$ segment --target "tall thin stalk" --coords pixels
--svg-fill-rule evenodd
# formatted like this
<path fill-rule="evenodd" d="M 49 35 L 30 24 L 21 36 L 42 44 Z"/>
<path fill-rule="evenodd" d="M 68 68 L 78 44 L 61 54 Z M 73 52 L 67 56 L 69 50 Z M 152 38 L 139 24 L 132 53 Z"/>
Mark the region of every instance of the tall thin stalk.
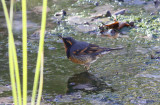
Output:
<path fill-rule="evenodd" d="M 11 0 L 10 11 L 10 19 L 9 17 L 7 8 L 5 2 L 5 0 L 1 0 L 2 2 L 3 7 L 7 24 L 9 36 L 8 41 L 9 58 L 10 76 L 11 80 L 12 92 L 14 103 L 16 105 L 22 105 L 21 91 L 21 87 L 19 73 L 18 61 L 17 57 L 16 48 L 14 43 L 14 39 L 12 29 L 13 16 L 13 12 L 14 0 Z M 44 57 L 43 59 L 44 54 L 43 49 L 45 32 L 46 18 L 47 0 L 43 0 L 43 8 L 41 30 L 41 36 L 39 44 L 39 49 L 38 56 L 37 60 L 35 77 L 34 82 L 32 97 L 32 101 L 31 104 L 34 105 L 35 101 L 37 88 L 38 84 L 39 76 L 39 72 L 41 71 L 39 87 L 39 92 L 37 100 L 37 105 L 40 105 L 41 98 L 43 86 L 43 69 Z M 27 25 L 26 4 L 26 0 L 22 0 L 22 13 L 23 31 L 23 37 L 22 35 L 23 43 L 23 105 L 27 105 Z M 17 99 L 18 97 L 18 101 Z"/>
<path fill-rule="evenodd" d="M 44 62 L 44 52 L 43 50 L 41 57 L 41 64 L 40 73 L 40 77 L 39 88 L 37 101 L 37 105 L 40 105 L 42 93 L 43 87 L 43 76 Z"/>
<path fill-rule="evenodd" d="M 27 103 L 27 18 L 26 11 L 27 9 L 26 4 L 26 0 L 22 0 L 22 16 L 23 28 L 22 33 L 23 31 L 22 43 L 23 41 L 23 105 L 26 105 Z"/>
<path fill-rule="evenodd" d="M 11 82 L 12 90 L 13 99 L 15 104 L 16 105 L 18 104 L 17 99 L 17 92 L 15 82 L 16 84 L 15 80 L 14 67 L 14 63 L 13 60 L 14 60 L 13 56 L 14 58 L 13 54 L 13 50 L 14 50 L 16 49 L 13 49 L 14 43 L 13 37 L 12 26 L 9 18 L 8 11 L 6 5 L 5 0 L 1 0 L 3 7 L 4 12 L 7 24 L 9 37 L 8 39 L 8 43 L 9 57 L 9 61 L 10 75 Z"/>
<path fill-rule="evenodd" d="M 15 71 L 16 83 L 17 90 L 18 94 L 17 92 L 18 98 L 17 96 L 19 104 L 20 105 L 22 105 L 22 102 L 21 97 L 22 99 L 21 94 L 21 86 L 20 81 L 19 70 L 17 56 L 15 44 L 11 45 L 14 46 L 12 48 L 13 58 L 13 62 Z M 14 0 L 11 0 L 10 5 L 10 23 L 12 27 L 13 19 L 13 14 Z M 14 44 L 14 40 L 13 36 L 11 36 L 12 38 L 11 39 Z"/>
<path fill-rule="evenodd" d="M 32 95 L 32 98 L 31 105 L 35 105 L 36 91 L 37 93 L 38 82 L 39 78 L 40 68 L 42 58 L 41 57 L 43 50 L 44 41 L 45 31 L 46 22 L 47 10 L 46 12 L 47 6 L 47 0 L 43 0 L 43 9 L 42 14 L 41 29 L 40 40 L 39 44 L 39 48 L 37 61 L 35 74 L 34 83 Z"/>

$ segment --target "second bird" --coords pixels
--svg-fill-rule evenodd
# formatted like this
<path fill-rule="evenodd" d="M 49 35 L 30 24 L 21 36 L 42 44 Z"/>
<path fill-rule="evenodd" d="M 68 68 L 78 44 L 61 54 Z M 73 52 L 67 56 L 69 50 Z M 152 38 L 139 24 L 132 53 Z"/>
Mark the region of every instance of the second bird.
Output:
<path fill-rule="evenodd" d="M 75 63 L 83 65 L 87 68 L 87 71 L 90 67 L 90 64 L 94 62 L 100 57 L 103 55 L 104 55 L 110 52 L 111 51 L 115 50 L 119 50 L 123 48 L 109 48 L 101 47 L 97 45 L 88 43 L 86 42 L 75 40 L 74 38 L 70 37 L 65 37 L 59 36 L 63 41 L 64 42 L 65 50 L 66 54 L 68 59 Z"/>

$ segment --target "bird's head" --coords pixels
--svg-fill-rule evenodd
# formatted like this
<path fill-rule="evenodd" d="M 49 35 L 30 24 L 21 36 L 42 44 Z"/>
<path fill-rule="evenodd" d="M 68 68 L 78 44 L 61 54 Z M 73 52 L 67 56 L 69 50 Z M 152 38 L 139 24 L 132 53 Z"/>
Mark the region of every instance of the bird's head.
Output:
<path fill-rule="evenodd" d="M 63 40 L 65 47 L 66 50 L 74 44 L 76 43 L 76 40 L 74 38 L 70 37 L 63 37 L 59 35 L 59 39 L 60 38 Z"/>

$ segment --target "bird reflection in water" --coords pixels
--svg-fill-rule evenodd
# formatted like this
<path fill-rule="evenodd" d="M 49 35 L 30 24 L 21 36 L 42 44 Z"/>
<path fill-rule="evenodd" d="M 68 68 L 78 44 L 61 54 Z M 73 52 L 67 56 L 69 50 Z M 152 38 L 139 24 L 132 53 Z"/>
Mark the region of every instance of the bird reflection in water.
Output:
<path fill-rule="evenodd" d="M 89 93 L 100 91 L 108 89 L 109 90 L 112 92 L 114 92 L 114 89 L 113 88 L 108 86 L 104 81 L 91 74 L 87 71 L 77 74 L 75 74 L 71 77 L 68 79 L 67 88 L 68 88 L 67 90 L 67 94 L 71 94 L 71 93 L 79 91 L 79 90 Z"/>

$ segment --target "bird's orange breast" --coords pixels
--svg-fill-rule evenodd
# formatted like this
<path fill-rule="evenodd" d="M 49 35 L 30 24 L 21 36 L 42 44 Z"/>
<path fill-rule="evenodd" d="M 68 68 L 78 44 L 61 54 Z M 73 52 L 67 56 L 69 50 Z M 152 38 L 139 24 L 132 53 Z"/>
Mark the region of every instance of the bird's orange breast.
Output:
<path fill-rule="evenodd" d="M 88 63 L 92 61 L 92 58 L 88 56 L 70 56 L 69 59 L 70 60 L 75 63 L 79 64 L 83 64 L 81 65 Z"/>

